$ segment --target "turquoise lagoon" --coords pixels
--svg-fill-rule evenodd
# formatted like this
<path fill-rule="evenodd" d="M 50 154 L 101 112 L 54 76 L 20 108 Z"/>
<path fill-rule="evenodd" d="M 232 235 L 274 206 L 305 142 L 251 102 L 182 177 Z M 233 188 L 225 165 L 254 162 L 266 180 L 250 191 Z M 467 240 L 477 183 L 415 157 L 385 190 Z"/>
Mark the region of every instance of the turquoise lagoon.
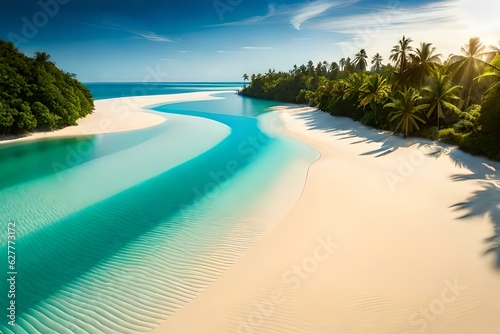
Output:
<path fill-rule="evenodd" d="M 15 298 L 8 297 L 8 274 L 2 281 L 0 300 L 3 313 L 0 329 L 3 333 L 137 333 L 150 331 L 208 287 L 274 227 L 293 206 L 302 191 L 308 167 L 320 154 L 306 145 L 287 138 L 279 133 L 280 123 L 267 109 L 277 103 L 246 98 L 224 91 L 239 88 L 230 83 L 204 84 L 153 85 L 147 94 L 157 94 L 212 90 L 216 100 L 180 103 L 154 107 L 169 121 L 147 129 L 96 136 L 47 140 L 30 143 L 0 145 L 0 215 L 4 228 L 0 242 L 4 256 L 4 273 L 10 272 L 7 261 L 7 222 L 16 222 L 16 271 Z M 131 95 L 136 84 L 88 84 L 94 95 L 103 98 Z M 15 299 L 16 311 L 15 328 L 7 324 L 8 304 Z"/>

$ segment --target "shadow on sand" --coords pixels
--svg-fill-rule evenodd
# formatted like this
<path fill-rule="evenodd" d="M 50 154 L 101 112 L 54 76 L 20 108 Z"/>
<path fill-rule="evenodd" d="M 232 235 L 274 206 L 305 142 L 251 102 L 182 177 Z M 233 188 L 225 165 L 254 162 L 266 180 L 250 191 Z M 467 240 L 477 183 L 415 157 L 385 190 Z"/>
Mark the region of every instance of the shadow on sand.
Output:
<path fill-rule="evenodd" d="M 327 113 L 318 111 L 310 112 L 297 114 L 293 117 L 303 120 L 310 130 L 320 130 L 326 133 L 330 133 L 339 140 L 358 139 L 350 144 L 352 145 L 366 143 L 366 144 L 377 143 L 381 145 L 380 148 L 360 154 L 362 156 L 368 156 L 372 155 L 376 157 L 381 157 L 387 155 L 396 151 L 400 148 L 406 148 L 415 146 L 417 148 L 428 145 L 433 144 L 433 142 L 420 138 L 409 137 L 404 140 L 402 136 L 396 135 L 390 132 L 374 129 L 366 126 L 347 117 L 332 116 Z"/>
<path fill-rule="evenodd" d="M 455 182 L 475 181 L 483 188 L 474 192 L 463 202 L 454 204 L 449 208 L 461 214 L 457 219 L 464 219 L 481 216 L 487 216 L 493 225 L 493 235 L 485 240 L 487 247 L 483 254 L 496 253 L 496 268 L 500 270 L 500 164 L 481 157 L 475 157 L 451 146 L 420 138 L 411 137 L 404 139 L 389 132 L 366 127 L 360 123 L 344 117 L 333 117 L 326 113 L 319 111 L 296 114 L 294 117 L 303 120 L 309 129 L 322 131 L 336 137 L 340 140 L 356 140 L 349 144 L 374 143 L 380 144 L 380 148 L 359 154 L 363 156 L 371 155 L 378 158 L 392 153 L 401 148 L 413 147 L 417 149 L 423 147 L 431 151 L 428 155 L 437 159 L 446 156 L 452 160 L 456 166 L 464 169 L 464 173 L 451 175 L 451 180 Z"/>
<path fill-rule="evenodd" d="M 450 207 L 455 211 L 463 213 L 458 219 L 487 216 L 493 225 L 493 235 L 485 240 L 487 247 L 485 254 L 492 253 L 496 253 L 496 268 L 500 270 L 500 163 L 491 161 L 485 158 L 472 156 L 454 147 L 443 147 L 439 146 L 431 155 L 437 158 L 443 156 L 447 156 L 454 162 L 456 166 L 467 170 L 471 173 L 454 174 L 450 177 L 454 182 L 475 181 L 479 183 L 481 189 L 474 191 L 464 202 L 456 203 Z"/>

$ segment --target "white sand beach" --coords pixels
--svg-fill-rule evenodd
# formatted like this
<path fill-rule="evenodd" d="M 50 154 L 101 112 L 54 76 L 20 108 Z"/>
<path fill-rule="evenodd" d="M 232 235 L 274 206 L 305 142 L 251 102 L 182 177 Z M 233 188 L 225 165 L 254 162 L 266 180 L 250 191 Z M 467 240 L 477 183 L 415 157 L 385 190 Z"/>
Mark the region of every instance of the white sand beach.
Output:
<path fill-rule="evenodd" d="M 349 119 L 333 117 L 310 108 L 279 108 L 273 108 L 284 126 L 264 124 L 279 136 L 288 136 L 311 145 L 321 153 L 321 158 L 310 166 L 302 195 L 287 216 L 213 284 L 158 326 L 154 333 L 271 333 L 324 334 L 393 333 L 402 334 L 425 333 L 474 333 L 497 334 L 500 327 L 500 256 L 498 249 L 484 253 L 495 245 L 493 237 L 500 235 L 500 164 L 466 154 L 454 148 L 415 138 L 403 138 L 363 126 Z M 63 137 L 125 131 L 153 126 L 163 123 L 169 117 L 144 109 L 148 106 L 179 102 L 215 99 L 210 93 L 181 94 L 98 100 L 93 114 L 79 121 L 77 126 L 2 142 L 4 143 L 53 137 Z M 188 126 L 214 126 L 204 130 L 214 142 L 200 143 L 183 161 L 222 140 L 230 131 L 206 119 Z M 141 178 L 131 163 L 129 179 Z M 188 136 L 195 130 L 190 130 L 181 130 Z M 143 147 L 137 147 L 145 155 L 148 151 Z M 148 170 L 149 175 L 158 171 Z"/>
<path fill-rule="evenodd" d="M 95 109 L 93 113 L 77 121 L 77 125 L 53 131 L 43 132 L 36 132 L 26 136 L 16 137 L 18 136 L 7 137 L 0 140 L 0 145 L 8 143 L 27 141 L 49 138 L 56 138 L 92 135 L 141 129 L 157 125 L 166 121 L 166 117 L 145 108 L 151 106 L 191 101 L 195 101 L 217 99 L 208 92 L 196 92 L 190 93 L 159 95 L 130 97 L 99 100 L 95 100 Z"/>
<path fill-rule="evenodd" d="M 468 155 L 454 148 L 412 138 L 406 139 L 363 126 L 349 119 L 337 118 L 308 108 L 288 109 L 276 108 L 286 126 L 285 133 L 318 149 L 323 156 L 310 167 L 302 195 L 287 217 L 270 232 L 264 239 L 187 306 L 179 310 L 156 329 L 156 333 L 294 333 L 308 334 L 411 333 L 498 333 L 500 326 L 500 277 L 498 249 L 484 253 L 494 245 L 494 240 L 484 241 L 500 233 L 500 164 Z"/>

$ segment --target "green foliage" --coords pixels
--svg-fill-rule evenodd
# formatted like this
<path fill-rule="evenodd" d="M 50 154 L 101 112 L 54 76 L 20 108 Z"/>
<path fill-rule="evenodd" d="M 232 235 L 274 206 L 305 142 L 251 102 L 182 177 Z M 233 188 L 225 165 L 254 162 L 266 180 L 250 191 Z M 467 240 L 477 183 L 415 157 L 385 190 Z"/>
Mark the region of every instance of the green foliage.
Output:
<path fill-rule="evenodd" d="M 406 38 L 404 35 L 401 40 L 395 45 L 391 51 L 390 60 L 394 61 L 395 65 L 398 70 L 398 76 L 401 76 L 405 71 L 407 69 L 410 62 L 410 54 L 414 49 L 409 45 L 414 41 L 410 38 Z"/>
<path fill-rule="evenodd" d="M 453 125 L 454 131 L 461 133 L 467 133 L 479 130 L 480 129 L 479 124 L 479 118 L 481 114 L 481 106 L 473 104 L 465 111 L 460 113 L 460 121 Z"/>
<path fill-rule="evenodd" d="M 465 136 L 464 134 L 456 132 L 453 128 L 449 128 L 445 129 L 439 130 L 438 135 L 438 139 L 448 144 L 460 146 L 462 143 L 463 139 Z"/>
<path fill-rule="evenodd" d="M 425 120 L 421 119 L 420 113 L 428 107 L 428 105 L 419 103 L 422 99 L 418 91 L 412 88 L 407 88 L 402 91 L 398 91 L 396 98 L 391 97 L 391 102 L 384 105 L 384 108 L 390 108 L 393 110 L 389 115 L 389 122 L 398 121 L 395 131 L 403 133 L 405 137 L 412 134 L 415 131 L 420 129 L 418 122 L 425 123 Z"/>
<path fill-rule="evenodd" d="M 270 70 L 265 74 L 252 75 L 251 84 L 242 92 L 250 96 L 280 101 L 312 104 L 320 109 L 333 115 L 349 117 L 364 124 L 409 135 L 413 134 L 434 140 L 439 139 L 458 146 L 469 152 L 500 160 L 500 55 L 496 46 L 487 53 L 479 38 L 471 38 L 468 44 L 462 47 L 462 55 L 451 57 L 441 65 L 441 57 L 431 43 L 421 43 L 419 49 L 411 47 L 412 39 L 404 36 L 391 50 L 390 59 L 394 64 L 383 64 L 379 52 L 370 59 L 365 50 L 360 50 L 352 59 L 348 57 L 332 63 L 320 62 L 316 65 L 311 61 L 304 65 L 296 66 L 289 72 L 277 72 Z M 366 72 L 367 60 L 371 59 L 372 71 Z M 439 130 L 441 121 L 445 129 Z M 22 90 L 22 86 L 15 88 Z"/>
<path fill-rule="evenodd" d="M 306 103 L 308 105 L 313 98 L 314 94 L 315 93 L 311 91 L 306 89 L 301 89 L 297 97 L 296 98 L 296 103 L 302 104 Z"/>
<path fill-rule="evenodd" d="M 437 140 L 439 135 L 438 132 L 438 128 L 435 126 L 431 126 L 433 127 L 428 127 L 416 132 L 415 135 L 428 139 L 433 140 Z"/>
<path fill-rule="evenodd" d="M 355 68 L 360 71 L 365 71 L 367 67 L 367 55 L 365 49 L 361 49 L 360 52 L 355 55 L 354 62 Z"/>
<path fill-rule="evenodd" d="M 472 154 L 477 155 L 484 156 L 489 158 L 493 160 L 500 161 L 500 152 L 499 148 L 500 138 L 500 133 L 492 133 L 472 132 L 472 133 L 464 135 L 460 144 L 460 148 Z"/>
<path fill-rule="evenodd" d="M 437 126 L 439 129 L 439 118 L 446 118 L 446 112 L 452 112 L 450 113 L 460 114 L 460 109 L 453 103 L 457 103 L 461 99 L 454 93 L 462 87 L 453 84 L 448 76 L 437 71 L 432 71 L 430 79 L 431 83 L 429 87 L 424 87 L 423 90 L 428 95 L 427 100 L 430 106 L 427 112 L 427 118 L 431 120 L 433 116 L 437 121 Z"/>
<path fill-rule="evenodd" d="M 496 84 L 488 92 L 483 101 L 481 105 L 481 113 L 478 119 L 478 122 L 481 127 L 481 131 L 485 134 L 496 133 L 500 133 L 500 85 Z"/>
<path fill-rule="evenodd" d="M 473 80 L 477 77 L 484 71 L 486 63 L 481 59 L 486 55 L 484 46 L 478 37 L 470 38 L 469 43 L 461 48 L 462 55 L 452 55 L 449 60 L 451 64 L 450 69 L 453 75 L 454 80 L 463 86 L 462 96 L 467 107 L 471 101 L 479 101 L 477 94 L 473 94 L 477 81 Z"/>
<path fill-rule="evenodd" d="M 50 55 L 43 52 L 35 52 L 35 58 L 29 58 L 17 50 L 13 44 L 0 40 L 0 134 L 15 134 L 40 129 L 53 129 L 75 124 L 76 120 L 91 113 L 94 107 L 93 99 L 88 89 L 75 79 L 73 75 L 61 71 L 50 61 Z"/>

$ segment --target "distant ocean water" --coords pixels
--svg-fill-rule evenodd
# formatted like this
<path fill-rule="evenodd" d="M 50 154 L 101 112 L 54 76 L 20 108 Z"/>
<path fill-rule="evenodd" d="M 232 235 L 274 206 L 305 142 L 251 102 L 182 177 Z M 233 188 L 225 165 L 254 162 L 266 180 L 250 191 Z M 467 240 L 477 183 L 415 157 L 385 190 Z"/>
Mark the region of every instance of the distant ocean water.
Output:
<path fill-rule="evenodd" d="M 232 93 L 218 93 L 242 88 L 236 83 L 212 83 L 151 84 L 144 94 L 143 85 L 134 83 L 86 84 L 97 99 L 126 96 L 204 91 L 216 91 L 217 100 L 171 104 L 154 108 L 167 114 L 168 121 L 152 128 L 122 133 L 106 134 L 99 141 L 95 137 L 46 140 L 28 144 L 0 146 L 0 215 L 5 230 L 9 221 L 16 223 L 16 327 L 8 326 L 6 314 L 2 318 L 0 329 L 3 333 L 136 333 L 150 331 L 211 284 L 239 258 L 262 238 L 291 208 L 300 195 L 308 167 L 320 155 L 306 145 L 285 138 L 266 135 L 258 124 L 275 102 L 245 98 Z M 207 140 L 207 134 L 177 132 L 186 115 L 213 120 L 231 128 L 231 133 L 212 147 L 178 165 L 171 165 L 174 160 L 201 141 Z M 0 308 L 7 311 L 11 298 L 4 292 L 10 289 L 6 274 L 1 285 Z M 0 233 L 1 254 L 8 254 L 7 235 L 6 231 Z M 75 158 L 69 154 L 86 147 L 86 153 Z M 64 168 L 54 168 L 54 162 L 65 161 Z M 141 174 L 140 180 L 130 185 L 131 179 Z M 280 198 L 280 208 L 275 207 L 277 193 Z M 4 273 L 10 272 L 4 260 Z"/>
<path fill-rule="evenodd" d="M 243 87 L 243 83 L 233 82 L 217 82 L 213 83 L 207 82 L 191 82 L 163 83 L 155 82 L 151 83 L 135 82 L 119 83 L 85 83 L 85 85 L 92 93 L 95 99 L 102 99 L 118 97 L 133 96 L 155 95 L 184 93 L 206 91 L 235 91 Z"/>

